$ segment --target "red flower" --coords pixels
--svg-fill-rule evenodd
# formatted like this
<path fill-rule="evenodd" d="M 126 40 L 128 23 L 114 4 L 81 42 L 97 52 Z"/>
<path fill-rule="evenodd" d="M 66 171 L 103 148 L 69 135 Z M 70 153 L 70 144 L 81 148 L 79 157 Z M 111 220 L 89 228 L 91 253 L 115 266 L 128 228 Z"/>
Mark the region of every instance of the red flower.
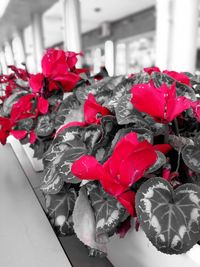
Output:
<path fill-rule="evenodd" d="M 83 56 L 83 53 L 76 53 L 71 51 L 67 51 L 66 53 L 65 51 L 66 60 L 69 68 L 72 69 L 74 68 L 78 60 L 77 57 L 78 55 Z"/>
<path fill-rule="evenodd" d="M 179 82 L 185 84 L 189 86 L 191 86 L 190 80 L 188 76 L 187 76 L 183 73 L 177 73 L 179 72 L 165 70 L 165 71 L 162 72 L 165 74 L 166 74 Z"/>
<path fill-rule="evenodd" d="M 29 140 L 30 144 L 34 144 L 37 138 L 37 137 L 34 131 L 31 131 L 30 133 Z"/>
<path fill-rule="evenodd" d="M 13 122 L 15 122 L 21 119 L 30 118 L 36 117 L 35 110 L 31 110 L 33 109 L 33 100 L 35 96 L 34 94 L 27 94 L 29 95 L 22 96 L 18 101 L 18 102 L 13 105 L 11 112 L 11 118 Z"/>
<path fill-rule="evenodd" d="M 7 137 L 8 137 L 12 128 L 12 123 L 10 119 L 4 117 L 0 117 L 0 141 L 3 145 L 6 144 Z"/>
<path fill-rule="evenodd" d="M 41 73 L 37 73 L 39 74 L 33 75 L 34 74 L 30 75 L 29 84 L 32 89 L 32 90 L 34 93 L 38 93 L 41 92 L 42 86 L 43 88 L 44 75 Z"/>
<path fill-rule="evenodd" d="M 158 67 L 155 66 L 151 67 L 142 69 L 150 75 L 153 73 L 151 72 L 160 72 L 160 69 Z"/>
<path fill-rule="evenodd" d="M 38 111 L 43 114 L 46 114 L 48 112 L 49 104 L 48 100 L 42 97 L 39 97 L 37 98 L 38 102 Z"/>
<path fill-rule="evenodd" d="M 50 80 L 48 81 L 53 81 L 60 82 L 62 85 L 65 91 L 70 91 L 80 79 L 80 76 L 70 71 L 70 66 L 74 66 L 73 65 L 75 61 L 74 58 L 74 54 L 70 56 L 67 57 L 65 52 L 63 50 L 49 49 L 42 59 L 42 71 L 44 76 Z"/>
<path fill-rule="evenodd" d="M 100 121 L 100 118 L 103 116 L 107 115 L 112 114 L 107 108 L 102 106 L 98 103 L 97 102 L 93 94 L 89 94 L 87 99 L 84 104 L 84 117 L 85 121 L 87 124 L 91 124 L 96 123 L 97 125 Z"/>
<path fill-rule="evenodd" d="M 191 106 L 191 101 L 183 96 L 176 97 L 176 89 L 175 84 L 168 88 L 164 83 L 159 89 L 155 87 L 152 81 L 148 84 L 139 84 L 134 86 L 131 91 L 132 93 L 132 97 L 131 101 L 134 107 L 138 110 L 146 113 L 152 116 L 157 121 L 163 123 L 171 122 L 173 120 L 180 114 Z"/>
<path fill-rule="evenodd" d="M 27 131 L 25 130 L 13 130 L 9 133 L 12 135 L 17 139 L 20 140 L 24 138 L 25 138 L 26 134 L 27 136 Z"/>
<path fill-rule="evenodd" d="M 135 215 L 134 204 L 134 200 L 135 196 L 134 192 L 130 191 L 129 187 L 139 180 L 143 175 L 148 168 L 154 164 L 157 158 L 156 152 L 151 144 L 145 141 L 139 143 L 137 137 L 136 133 L 129 133 L 123 138 L 117 144 L 111 157 L 102 165 L 92 156 L 83 156 L 78 160 L 73 163 L 71 170 L 73 174 L 81 179 L 94 180 L 96 179 L 100 181 L 104 189 L 109 193 L 114 196 L 124 205 L 131 215 Z"/>

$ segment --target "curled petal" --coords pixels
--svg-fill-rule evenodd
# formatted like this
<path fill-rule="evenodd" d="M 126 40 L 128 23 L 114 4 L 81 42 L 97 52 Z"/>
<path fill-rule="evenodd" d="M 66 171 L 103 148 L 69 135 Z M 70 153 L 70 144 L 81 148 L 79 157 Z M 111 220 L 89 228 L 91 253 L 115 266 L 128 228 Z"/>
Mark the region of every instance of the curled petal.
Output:
<path fill-rule="evenodd" d="M 169 144 L 156 144 L 158 145 L 154 145 L 154 149 L 157 151 L 159 151 L 163 153 L 164 154 L 166 154 L 173 149 L 171 145 Z"/>
<path fill-rule="evenodd" d="M 17 139 L 20 140 L 26 137 L 27 133 L 27 131 L 25 130 L 13 130 L 10 132 L 11 134 L 12 135 Z"/>
<path fill-rule="evenodd" d="M 118 201 L 125 207 L 131 216 L 136 217 L 135 204 L 135 193 L 132 191 L 128 191 L 121 194 L 121 195 L 117 197 Z"/>
<path fill-rule="evenodd" d="M 39 93 L 41 90 L 43 86 L 44 75 L 41 73 L 39 73 L 35 75 L 31 75 L 30 77 L 29 84 L 31 88 L 34 93 Z"/>
<path fill-rule="evenodd" d="M 45 114 L 48 112 L 49 104 L 48 100 L 42 97 L 38 97 L 38 109 L 40 113 Z"/>

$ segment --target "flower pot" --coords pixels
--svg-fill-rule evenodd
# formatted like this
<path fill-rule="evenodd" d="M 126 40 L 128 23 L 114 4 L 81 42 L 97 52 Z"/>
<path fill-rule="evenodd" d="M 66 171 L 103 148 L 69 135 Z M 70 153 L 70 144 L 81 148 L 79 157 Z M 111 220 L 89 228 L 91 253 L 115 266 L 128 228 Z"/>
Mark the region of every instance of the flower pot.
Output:
<path fill-rule="evenodd" d="M 134 229 L 133 225 L 124 238 L 120 238 L 116 235 L 112 237 L 108 245 L 108 258 L 115 267 L 123 267 L 121 266 L 130 267 L 151 267 L 149 266 L 158 267 L 170 267 L 174 266 L 189 267 L 200 267 L 200 259 L 198 259 L 200 254 L 200 245 L 195 245 L 190 251 L 185 254 L 177 255 L 169 255 L 159 252 L 151 243 L 147 238 L 144 232 L 140 228 L 138 232 Z"/>

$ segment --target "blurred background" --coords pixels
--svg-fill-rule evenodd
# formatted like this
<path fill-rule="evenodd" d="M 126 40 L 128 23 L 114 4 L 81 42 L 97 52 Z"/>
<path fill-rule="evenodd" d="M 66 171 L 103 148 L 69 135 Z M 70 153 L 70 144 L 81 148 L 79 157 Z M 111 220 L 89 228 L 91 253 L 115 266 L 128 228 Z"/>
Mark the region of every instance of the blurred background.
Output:
<path fill-rule="evenodd" d="M 78 52 L 83 51 L 84 55 L 78 65 L 85 67 L 89 67 L 93 73 L 97 73 L 103 65 L 106 67 L 110 75 L 135 73 L 145 67 L 156 65 L 162 70 L 167 69 L 181 71 L 200 72 L 200 5 L 199 0 L 78 0 L 0 0 L 0 69 L 1 73 L 8 73 L 7 65 L 14 64 L 19 67 L 22 67 L 22 63 L 26 64 L 28 70 L 33 73 L 40 71 L 41 67 L 40 64 L 42 56 L 46 49 L 51 48 L 61 48 L 66 50 Z"/>

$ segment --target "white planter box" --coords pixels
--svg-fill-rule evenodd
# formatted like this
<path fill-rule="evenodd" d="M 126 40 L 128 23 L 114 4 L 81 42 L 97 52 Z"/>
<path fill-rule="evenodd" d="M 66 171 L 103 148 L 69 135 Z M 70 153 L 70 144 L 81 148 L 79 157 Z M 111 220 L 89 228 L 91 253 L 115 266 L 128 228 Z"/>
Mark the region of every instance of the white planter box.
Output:
<path fill-rule="evenodd" d="M 112 237 L 108 245 L 108 258 L 115 267 L 152 267 L 172 267 L 176 266 L 187 267 L 200 267 L 200 246 L 197 245 L 192 248 L 188 253 L 179 255 L 167 255 L 160 252 L 156 249 L 146 237 L 146 236 L 142 230 L 139 230 L 137 233 L 133 226 L 124 238 L 120 238 L 117 236 Z"/>
<path fill-rule="evenodd" d="M 8 141 L 11 145 L 15 153 L 20 157 L 20 154 L 24 152 L 24 150 L 27 156 L 30 161 L 33 168 L 36 172 L 39 172 L 44 170 L 44 167 L 42 161 L 43 160 L 39 160 L 35 158 L 33 158 L 33 151 L 29 146 L 29 144 L 25 145 L 21 145 L 21 144 L 18 140 L 11 136 L 9 136 Z"/>

